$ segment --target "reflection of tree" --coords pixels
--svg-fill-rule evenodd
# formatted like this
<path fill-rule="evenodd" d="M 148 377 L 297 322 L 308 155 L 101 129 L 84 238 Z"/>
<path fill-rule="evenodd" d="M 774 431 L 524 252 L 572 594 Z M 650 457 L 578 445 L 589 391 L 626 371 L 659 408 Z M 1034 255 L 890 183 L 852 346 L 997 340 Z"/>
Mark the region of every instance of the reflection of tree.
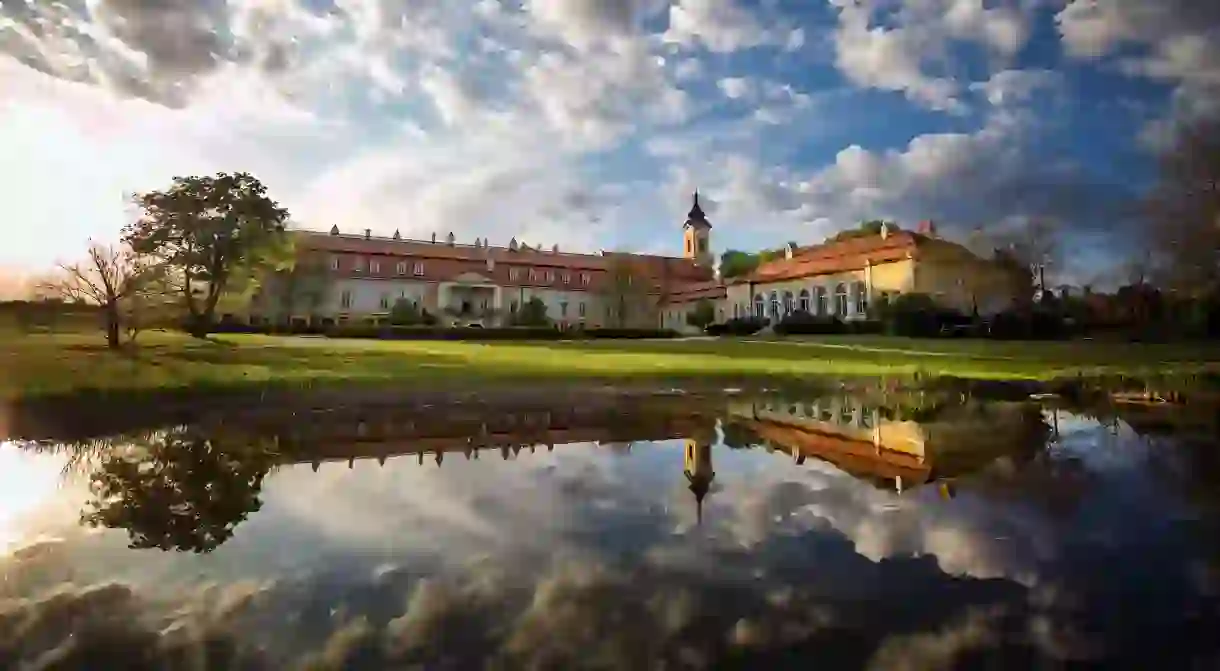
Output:
<path fill-rule="evenodd" d="M 733 449 L 748 449 L 758 445 L 760 441 L 757 435 L 751 430 L 743 425 L 731 422 L 724 422 L 721 427 L 723 436 L 723 444 L 727 447 Z"/>
<path fill-rule="evenodd" d="M 150 433 L 124 450 L 111 452 L 92 473 L 90 487 L 93 497 L 82 513 L 82 521 L 88 525 L 127 529 L 133 548 L 155 548 L 202 553 L 213 550 L 230 538 L 236 526 L 261 507 L 260 494 L 262 482 L 275 460 L 275 454 L 261 445 L 226 445 L 223 440 L 203 433 L 198 429 L 184 427 Z"/>

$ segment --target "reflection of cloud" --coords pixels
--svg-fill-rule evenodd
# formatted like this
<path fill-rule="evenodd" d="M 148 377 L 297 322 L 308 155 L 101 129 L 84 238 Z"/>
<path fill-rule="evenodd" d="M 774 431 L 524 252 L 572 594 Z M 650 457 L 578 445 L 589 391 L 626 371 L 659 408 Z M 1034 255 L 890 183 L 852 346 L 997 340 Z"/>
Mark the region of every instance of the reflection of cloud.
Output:
<path fill-rule="evenodd" d="M 65 526 L 74 525 L 75 519 L 74 492 L 66 492 L 61 486 L 60 476 L 65 458 L 36 454 L 11 443 L 0 442 L 0 557 L 10 550 L 46 533 L 56 533 Z"/>
<path fill-rule="evenodd" d="M 776 534 L 794 536 L 829 528 L 844 535 L 861 555 L 875 562 L 890 558 L 931 555 L 945 573 L 978 578 L 1008 578 L 1028 585 L 1036 581 L 1037 563 L 1047 558 L 1043 536 L 1048 532 L 1015 508 L 983 505 L 964 497 L 951 501 L 938 501 L 918 492 L 901 496 L 872 487 L 845 474 L 822 466 L 794 468 L 778 458 L 772 468 L 754 473 L 749 482 L 725 489 L 733 495 L 721 497 L 720 504 L 731 509 L 730 533 L 737 543 L 750 548 L 770 541 Z"/>

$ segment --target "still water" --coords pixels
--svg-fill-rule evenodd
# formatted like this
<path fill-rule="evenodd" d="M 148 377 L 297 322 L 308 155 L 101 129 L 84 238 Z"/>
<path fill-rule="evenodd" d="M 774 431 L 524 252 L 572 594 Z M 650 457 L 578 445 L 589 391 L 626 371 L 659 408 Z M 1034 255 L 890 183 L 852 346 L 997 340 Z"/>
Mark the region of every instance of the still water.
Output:
<path fill-rule="evenodd" d="M 12 439 L 0 445 L 0 668 L 78 669 L 839 668 L 1059 668 L 1064 665 L 1217 669 L 1220 664 L 1220 466 L 1215 407 L 1012 398 L 997 401 L 957 390 L 898 393 L 877 388 L 853 392 L 611 395 L 450 403 L 372 402 L 192 410 L 168 422 L 134 412 L 155 426 L 72 441 Z"/>

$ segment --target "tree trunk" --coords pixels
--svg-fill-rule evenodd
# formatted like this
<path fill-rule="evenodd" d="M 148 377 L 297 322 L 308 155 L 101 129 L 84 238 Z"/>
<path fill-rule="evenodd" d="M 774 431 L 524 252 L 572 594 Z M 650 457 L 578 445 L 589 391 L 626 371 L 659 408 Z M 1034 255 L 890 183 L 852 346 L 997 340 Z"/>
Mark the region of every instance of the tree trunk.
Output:
<path fill-rule="evenodd" d="M 107 345 L 109 349 L 119 349 L 121 345 L 120 316 L 118 310 L 117 305 L 109 305 L 104 308 Z"/>

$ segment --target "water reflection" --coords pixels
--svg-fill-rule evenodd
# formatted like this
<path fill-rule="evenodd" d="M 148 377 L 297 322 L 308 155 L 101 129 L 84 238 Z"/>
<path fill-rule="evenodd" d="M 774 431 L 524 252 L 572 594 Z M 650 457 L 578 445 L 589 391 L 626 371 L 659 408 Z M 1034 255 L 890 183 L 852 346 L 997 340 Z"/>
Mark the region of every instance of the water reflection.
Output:
<path fill-rule="evenodd" d="M 24 545 L 0 563 L 0 669 L 46 659 L 48 668 L 653 668 L 840 666 L 881 668 L 1016 667 L 1066 662 L 1207 665 L 1220 659 L 1212 632 L 1220 620 L 1220 516 L 1215 408 L 1115 403 L 1084 407 L 1058 399 L 987 399 L 957 390 L 897 393 L 871 389 L 852 392 L 711 396 L 679 395 L 428 406 L 388 402 L 314 408 L 267 407 L 198 416 L 185 423 L 76 443 L 8 445 L 65 469 L 58 497 L 72 517 L 30 516 Z"/>

